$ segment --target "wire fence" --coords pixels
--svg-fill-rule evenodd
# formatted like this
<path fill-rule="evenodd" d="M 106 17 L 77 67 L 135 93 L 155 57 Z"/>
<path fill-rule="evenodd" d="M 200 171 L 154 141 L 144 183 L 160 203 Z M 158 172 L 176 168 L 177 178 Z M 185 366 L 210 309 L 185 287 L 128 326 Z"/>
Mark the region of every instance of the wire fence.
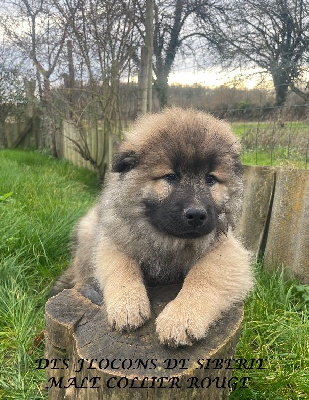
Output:
<path fill-rule="evenodd" d="M 169 91 L 168 106 L 177 106 L 185 108 L 195 108 L 212 114 L 231 123 L 234 132 L 242 141 L 242 160 L 244 164 L 254 165 L 279 166 L 308 169 L 309 151 L 309 104 L 297 104 L 294 100 L 282 107 L 272 106 L 273 100 L 269 91 L 258 90 L 237 89 L 228 87 L 210 88 L 199 86 L 189 86 L 173 85 Z M 137 114 L 137 84 L 130 83 L 121 87 L 117 117 L 122 121 L 118 125 L 117 132 L 112 132 L 105 125 L 104 116 L 98 100 L 105 94 L 97 93 L 94 101 L 93 93 L 88 94 L 87 90 L 83 89 L 82 94 L 76 98 L 76 111 L 80 107 L 80 116 L 78 120 L 82 120 L 83 132 L 76 130 L 69 117 L 70 111 L 67 102 L 58 100 L 61 113 L 57 114 L 57 125 L 60 133 L 57 142 L 59 149 L 59 154 L 80 165 L 88 165 L 80 154 L 76 154 L 76 147 L 73 142 L 86 146 L 86 153 L 95 159 L 100 158 L 105 145 L 109 146 L 108 153 L 115 149 L 114 142 L 120 139 L 122 131 L 129 129 Z M 5 120 L 5 129 L 9 147 L 14 147 L 17 142 L 19 146 L 28 147 L 41 146 L 42 141 L 37 139 L 44 136 L 44 125 L 37 123 L 32 125 L 30 130 L 26 129 L 22 116 Z M 160 109 L 154 92 L 153 97 L 154 113 Z M 65 131 L 69 123 L 70 132 Z"/>
<path fill-rule="evenodd" d="M 309 105 L 299 105 L 295 114 L 296 106 L 284 108 L 275 107 L 247 110 L 253 113 L 251 119 L 236 117 L 227 117 L 227 120 L 231 122 L 234 132 L 241 138 L 242 146 L 242 158 L 244 163 L 252 165 L 278 166 L 300 168 L 308 169 L 309 147 L 309 123 L 308 118 L 304 118 L 304 113 L 309 111 Z M 229 110 L 232 114 L 239 113 L 240 110 Z M 301 118 L 296 115 L 300 113 L 303 117 Z M 257 110 L 259 113 L 254 117 Z"/>
<path fill-rule="evenodd" d="M 271 166 L 275 165 L 302 168 L 308 169 L 309 133 L 309 124 L 304 121 L 277 122 L 271 121 L 264 122 L 256 121 L 258 122 L 234 123 L 232 125 L 235 132 L 241 132 L 242 150 L 242 159 L 245 164 L 249 164 Z"/>
<path fill-rule="evenodd" d="M 264 91 L 235 90 L 225 87 L 214 89 L 209 89 L 198 86 L 194 88 L 185 87 L 183 91 L 178 87 L 172 88 L 169 104 L 184 107 L 193 107 L 208 112 L 221 119 L 226 120 L 231 123 L 234 133 L 241 138 L 242 146 L 242 163 L 253 165 L 278 166 L 308 169 L 309 151 L 309 104 L 291 104 L 296 98 L 290 99 L 290 104 L 280 107 L 270 105 L 267 99 L 270 94 Z M 262 97 L 265 101 L 261 101 Z"/>
<path fill-rule="evenodd" d="M 231 123 L 234 131 L 241 138 L 242 146 L 242 160 L 246 164 L 273 166 L 283 166 L 308 169 L 309 147 L 309 104 L 305 102 L 293 92 L 289 92 L 285 105 L 280 107 L 274 106 L 275 100 L 275 92 L 270 78 L 254 70 L 250 73 L 239 70 L 237 74 L 231 74 L 228 83 L 226 72 L 222 75 L 218 70 L 209 68 L 201 71 L 193 61 L 193 65 L 189 65 L 178 63 L 181 67 L 174 70 L 174 82 L 170 88 L 169 104 L 184 107 L 191 107 L 206 111 Z M 185 85 L 177 84 L 177 78 L 186 80 L 191 79 L 191 85 Z M 250 86 L 254 82 L 254 88 L 247 88 L 246 84 Z"/>

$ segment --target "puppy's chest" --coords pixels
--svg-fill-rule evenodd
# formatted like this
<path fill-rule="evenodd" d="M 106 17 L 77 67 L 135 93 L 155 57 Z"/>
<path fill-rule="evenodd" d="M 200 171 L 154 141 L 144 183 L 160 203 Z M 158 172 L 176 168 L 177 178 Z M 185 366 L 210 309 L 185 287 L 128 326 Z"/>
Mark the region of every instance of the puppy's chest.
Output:
<path fill-rule="evenodd" d="M 193 262 L 192 257 L 179 257 L 177 254 L 173 256 L 168 257 L 158 254 L 159 255 L 155 258 L 150 259 L 144 258 L 138 262 L 143 273 L 145 283 L 149 285 L 160 285 L 176 283 L 182 282 L 185 277 L 192 266 Z"/>

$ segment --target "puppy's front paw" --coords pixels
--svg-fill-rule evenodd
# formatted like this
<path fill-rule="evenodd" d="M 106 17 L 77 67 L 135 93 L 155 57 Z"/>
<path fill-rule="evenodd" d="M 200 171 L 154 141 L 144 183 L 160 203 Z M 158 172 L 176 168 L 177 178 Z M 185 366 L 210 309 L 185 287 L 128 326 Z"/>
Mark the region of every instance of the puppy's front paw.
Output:
<path fill-rule="evenodd" d="M 197 340 L 204 337 L 209 324 L 205 317 L 206 311 L 203 313 L 196 310 L 187 305 L 183 304 L 175 299 L 166 306 L 156 320 L 156 329 L 159 339 L 162 344 L 166 344 L 171 347 L 175 347 L 183 345 L 192 345 L 193 340 Z"/>
<path fill-rule="evenodd" d="M 143 286 L 135 289 L 123 288 L 116 290 L 105 297 L 105 301 L 108 318 L 108 321 L 112 328 L 120 331 L 125 330 L 129 331 L 137 328 L 143 324 L 146 320 L 150 318 L 151 313 L 150 309 L 150 305 L 146 290 Z"/>

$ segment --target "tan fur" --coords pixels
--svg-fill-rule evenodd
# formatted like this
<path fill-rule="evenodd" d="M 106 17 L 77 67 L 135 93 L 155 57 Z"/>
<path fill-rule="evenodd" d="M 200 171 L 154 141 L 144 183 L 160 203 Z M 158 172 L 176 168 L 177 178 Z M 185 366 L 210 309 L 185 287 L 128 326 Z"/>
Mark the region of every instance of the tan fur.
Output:
<path fill-rule="evenodd" d="M 232 133 L 229 125 L 207 114 L 195 111 L 172 108 L 158 114 L 146 116 L 138 120 L 131 132 L 127 133 L 115 159 L 114 171 L 108 174 L 105 187 L 99 201 L 80 222 L 76 229 L 77 247 L 72 265 L 55 286 L 56 292 L 90 276 L 96 277 L 103 292 L 109 322 L 116 330 L 135 329 L 150 317 L 150 306 L 145 285 L 171 283 L 184 279 L 182 288 L 175 300 L 169 303 L 156 320 L 156 328 L 160 342 L 175 346 L 189 344 L 205 335 L 210 326 L 234 303 L 243 299 L 253 286 L 253 279 L 247 252 L 232 234 L 241 211 L 242 183 L 236 164 L 240 151 L 239 141 Z M 190 198 L 189 207 L 199 209 L 203 206 L 204 197 L 200 195 L 205 192 L 209 203 L 214 205 L 218 211 L 216 226 L 211 232 L 194 238 L 184 238 L 162 231 L 155 226 L 147 213 L 145 200 L 154 202 L 160 206 L 173 197 L 174 186 L 164 176 L 175 173 L 173 159 L 180 155 L 179 168 L 193 164 L 197 158 L 201 165 L 216 151 L 221 159 L 206 167 L 196 167 L 196 171 L 183 173 L 183 190 L 179 192 L 183 199 Z M 205 177 L 209 173 L 218 179 L 217 183 L 206 188 Z M 121 163 L 127 156 L 132 165 L 128 170 Z M 176 196 L 175 208 L 180 201 Z"/>
<path fill-rule="evenodd" d="M 129 132 L 125 135 L 125 146 L 129 146 L 132 140 L 137 151 L 141 148 L 148 145 L 157 134 L 167 129 L 174 135 L 177 136 L 178 130 L 183 128 L 184 124 L 189 123 L 191 128 L 196 129 L 203 129 L 205 125 L 213 136 L 219 135 L 222 140 L 228 140 L 234 143 L 235 146 L 239 148 L 240 146 L 232 133 L 230 125 L 213 117 L 210 114 L 202 113 L 192 109 L 186 110 L 175 108 L 171 108 L 164 111 L 164 118 L 162 118 L 162 114 L 157 114 L 151 115 L 151 118 L 142 117 L 138 119 L 133 130 Z M 173 119 L 173 125 L 170 124 L 170 119 Z"/>
<path fill-rule="evenodd" d="M 192 339 L 201 339 L 205 334 L 212 323 L 219 318 L 222 311 L 228 309 L 233 303 L 243 299 L 243 294 L 252 288 L 252 277 L 248 269 L 249 262 L 248 254 L 229 231 L 228 237 L 224 240 L 213 250 L 195 264 L 186 277 L 182 288 L 175 300 L 169 303 L 157 318 L 156 322 L 157 332 L 161 342 L 170 343 L 176 342 L 177 345 L 191 344 Z"/>
<path fill-rule="evenodd" d="M 150 317 L 150 306 L 140 269 L 134 261 L 121 252 L 119 252 L 109 240 L 104 238 L 100 241 L 96 255 L 95 263 L 97 267 L 94 274 L 103 290 L 103 295 L 110 325 L 118 330 L 135 328 L 141 325 L 144 321 Z"/>

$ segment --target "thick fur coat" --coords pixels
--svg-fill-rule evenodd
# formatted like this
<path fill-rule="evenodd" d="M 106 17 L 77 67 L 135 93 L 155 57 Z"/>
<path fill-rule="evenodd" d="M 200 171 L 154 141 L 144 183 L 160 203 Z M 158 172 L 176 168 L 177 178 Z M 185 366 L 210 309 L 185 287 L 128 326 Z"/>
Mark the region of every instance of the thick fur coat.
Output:
<path fill-rule="evenodd" d="M 175 346 L 189 344 L 205 335 L 210 325 L 234 303 L 243 299 L 253 286 L 253 280 L 248 253 L 234 236 L 233 231 L 241 212 L 242 194 L 242 168 L 239 160 L 240 146 L 229 125 L 207 114 L 191 110 L 172 108 L 160 113 L 146 116 L 138 120 L 120 146 L 99 201 L 79 223 L 76 229 L 77 244 L 72 265 L 55 284 L 54 293 L 71 286 L 90 276 L 96 278 L 102 290 L 109 321 L 112 327 L 118 330 L 139 328 L 150 316 L 151 309 L 146 290 L 147 285 L 152 285 L 182 282 L 182 288 L 176 298 L 168 304 L 156 320 L 156 329 L 160 342 Z"/>

